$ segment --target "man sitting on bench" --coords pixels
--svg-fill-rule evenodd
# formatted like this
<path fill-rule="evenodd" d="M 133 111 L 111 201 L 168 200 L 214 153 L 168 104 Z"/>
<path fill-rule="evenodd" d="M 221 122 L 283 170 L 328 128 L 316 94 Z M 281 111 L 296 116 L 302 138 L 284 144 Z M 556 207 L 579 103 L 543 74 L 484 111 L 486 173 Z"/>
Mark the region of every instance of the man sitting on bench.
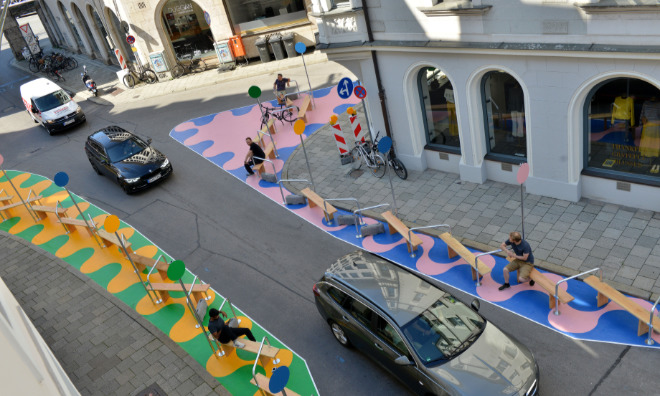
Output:
<path fill-rule="evenodd" d="M 263 163 L 263 160 L 254 158 L 254 157 L 265 158 L 266 156 L 264 152 L 258 144 L 253 142 L 251 138 L 247 137 L 246 140 L 246 144 L 250 147 L 246 155 L 244 162 L 244 166 L 247 172 L 248 177 L 255 174 L 253 170 L 252 170 L 251 166 L 256 165 Z"/>
<path fill-rule="evenodd" d="M 219 317 L 220 313 L 225 319 L 227 316 L 225 312 L 212 308 L 209 312 L 210 320 L 208 326 L 208 328 L 211 333 L 220 343 L 225 344 L 233 341 L 236 348 L 244 348 L 246 345 L 236 340 L 240 336 L 246 335 L 249 340 L 256 341 L 250 329 L 244 328 L 232 328 Z"/>
<path fill-rule="evenodd" d="M 527 241 L 523 240 L 520 233 L 515 231 L 510 233 L 509 239 L 501 244 L 501 249 L 506 250 L 509 258 L 513 260 L 504 268 L 503 273 L 505 283 L 498 288 L 501 291 L 510 287 L 509 280 L 509 273 L 518 270 L 518 282 L 525 282 L 529 281 L 530 286 L 534 286 L 535 281 L 530 279 L 530 275 L 533 268 L 534 258 L 531 247 Z M 513 250 L 507 250 L 507 246 L 511 246 Z"/>

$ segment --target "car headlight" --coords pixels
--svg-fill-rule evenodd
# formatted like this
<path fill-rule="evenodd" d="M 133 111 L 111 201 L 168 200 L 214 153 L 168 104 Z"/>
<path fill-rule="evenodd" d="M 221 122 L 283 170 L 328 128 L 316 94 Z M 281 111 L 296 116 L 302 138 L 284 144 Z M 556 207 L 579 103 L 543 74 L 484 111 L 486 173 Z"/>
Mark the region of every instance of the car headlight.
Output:
<path fill-rule="evenodd" d="M 127 183 L 135 183 L 139 181 L 141 179 L 138 177 L 136 178 L 126 178 L 123 180 Z"/>
<path fill-rule="evenodd" d="M 49 124 L 52 124 L 56 121 L 54 120 L 46 120 L 45 122 Z"/>
<path fill-rule="evenodd" d="M 169 159 L 166 158 L 162 165 L 159 167 L 162 169 L 166 168 L 169 164 Z"/>
<path fill-rule="evenodd" d="M 76 110 L 76 114 L 79 114 L 83 112 L 81 107 L 79 105 L 78 108 Z"/>

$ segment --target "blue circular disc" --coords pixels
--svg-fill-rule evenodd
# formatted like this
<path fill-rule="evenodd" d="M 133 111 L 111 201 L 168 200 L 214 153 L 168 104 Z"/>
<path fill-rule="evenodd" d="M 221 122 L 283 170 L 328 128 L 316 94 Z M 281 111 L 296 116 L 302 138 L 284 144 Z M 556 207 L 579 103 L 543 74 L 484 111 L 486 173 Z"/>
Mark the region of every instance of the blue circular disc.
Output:
<path fill-rule="evenodd" d="M 297 53 L 302 54 L 304 54 L 306 50 L 306 46 L 305 44 L 301 42 L 297 42 L 295 45 L 295 49 Z"/>
<path fill-rule="evenodd" d="M 391 149 L 392 145 L 392 140 L 389 136 L 384 136 L 378 143 L 378 150 L 382 153 L 386 153 Z"/>
<path fill-rule="evenodd" d="M 353 93 L 353 84 L 350 78 L 346 77 L 341 79 L 337 87 L 338 96 L 342 99 L 348 99 Z"/>
<path fill-rule="evenodd" d="M 58 172 L 54 177 L 54 181 L 57 186 L 59 187 L 63 187 L 67 185 L 69 180 L 69 175 L 65 172 Z"/>
<path fill-rule="evenodd" d="M 269 383 L 269 393 L 276 394 L 282 391 L 285 387 L 289 379 L 290 375 L 290 371 L 288 367 L 283 366 L 274 370 L 271 376 Z"/>

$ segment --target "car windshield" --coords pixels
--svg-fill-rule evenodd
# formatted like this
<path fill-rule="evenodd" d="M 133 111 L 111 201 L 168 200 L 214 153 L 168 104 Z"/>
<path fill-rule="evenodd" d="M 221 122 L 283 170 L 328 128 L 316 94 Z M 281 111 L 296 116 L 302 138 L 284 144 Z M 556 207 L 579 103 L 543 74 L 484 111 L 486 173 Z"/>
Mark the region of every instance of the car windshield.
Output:
<path fill-rule="evenodd" d="M 466 348 L 476 339 L 475 335 L 480 334 L 485 325 L 484 319 L 469 307 L 447 293 L 419 315 L 402 327 L 403 332 L 421 359 L 426 364 L 430 364 L 439 360 L 447 359 Z"/>
<path fill-rule="evenodd" d="M 39 98 L 34 99 L 35 104 L 39 111 L 43 112 L 48 111 L 63 105 L 69 103 L 71 100 L 70 96 L 63 90 L 59 90 Z"/>
<path fill-rule="evenodd" d="M 123 160 L 141 152 L 148 147 L 147 144 L 140 139 L 134 136 L 122 141 L 118 141 L 114 144 L 107 148 L 108 155 L 112 163 L 123 161 Z"/>

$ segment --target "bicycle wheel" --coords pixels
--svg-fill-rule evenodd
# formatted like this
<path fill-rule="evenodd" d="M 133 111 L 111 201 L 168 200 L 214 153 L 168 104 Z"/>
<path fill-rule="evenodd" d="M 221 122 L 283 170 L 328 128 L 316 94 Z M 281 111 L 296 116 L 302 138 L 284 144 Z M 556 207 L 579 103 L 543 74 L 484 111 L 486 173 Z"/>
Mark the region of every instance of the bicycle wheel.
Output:
<path fill-rule="evenodd" d="M 298 118 L 294 115 L 292 110 L 287 110 L 289 111 L 284 111 L 282 112 L 282 116 L 284 120 L 290 123 L 294 123 L 297 119 Z"/>
<path fill-rule="evenodd" d="M 29 63 L 29 70 L 34 73 L 37 73 L 39 70 L 39 64 L 37 60 L 33 58 L 30 58 Z"/>
<path fill-rule="evenodd" d="M 128 73 L 130 74 L 126 74 L 123 79 L 123 82 L 125 86 L 131 89 L 135 86 L 136 80 L 135 82 L 135 78 L 132 74 Z"/>
<path fill-rule="evenodd" d="M 69 57 L 67 58 L 66 58 L 64 62 L 67 71 L 68 70 L 72 70 L 78 67 L 78 62 L 74 59 L 76 58 Z"/>
<path fill-rule="evenodd" d="M 154 71 L 147 69 L 142 74 L 140 79 L 148 84 L 152 84 L 157 82 L 158 80 L 156 75 Z"/>
<path fill-rule="evenodd" d="M 374 154 L 373 158 L 375 163 L 373 165 L 370 169 L 373 175 L 378 178 L 382 178 L 382 177 L 385 173 L 387 165 L 386 164 L 383 158 L 380 154 L 374 153 Z"/>
<path fill-rule="evenodd" d="M 206 63 L 201 59 L 200 59 L 190 65 L 193 73 L 199 73 L 205 71 L 207 67 Z"/>
<path fill-rule="evenodd" d="M 392 167 L 395 173 L 400 179 L 405 180 L 407 177 L 408 173 L 406 168 L 402 162 L 396 158 L 390 160 L 390 164 Z"/>
<path fill-rule="evenodd" d="M 350 153 L 352 160 L 352 167 L 355 171 L 356 170 L 360 168 L 362 164 L 362 160 L 360 152 L 358 148 L 354 147 L 351 151 Z"/>
<path fill-rule="evenodd" d="M 172 77 L 176 79 L 177 78 L 181 77 L 184 73 L 184 69 L 182 65 L 180 64 L 178 64 L 173 68 L 172 73 Z"/>

